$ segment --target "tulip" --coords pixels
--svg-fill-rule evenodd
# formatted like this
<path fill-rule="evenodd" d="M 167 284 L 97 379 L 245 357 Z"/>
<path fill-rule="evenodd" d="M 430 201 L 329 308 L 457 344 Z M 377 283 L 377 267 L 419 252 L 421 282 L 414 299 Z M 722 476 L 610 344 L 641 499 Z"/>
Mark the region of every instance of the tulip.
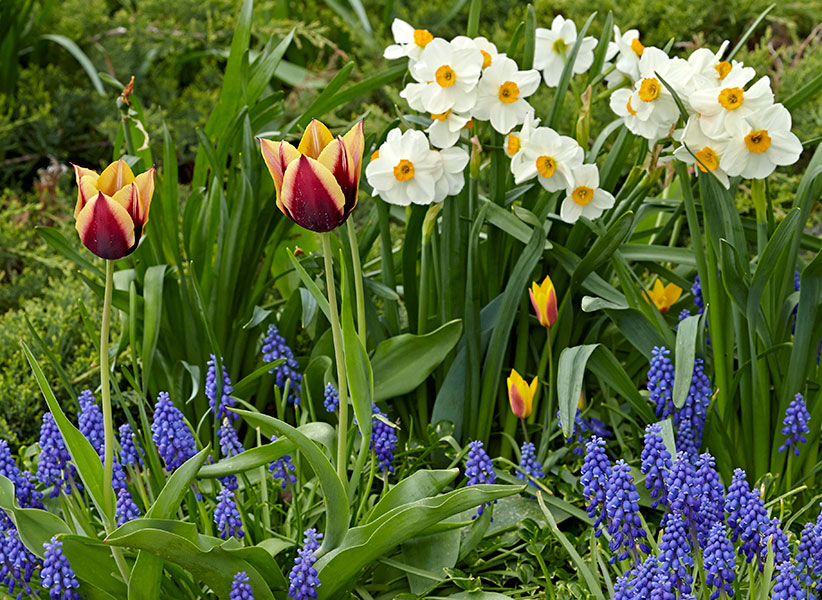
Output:
<path fill-rule="evenodd" d="M 116 260 L 131 254 L 137 247 L 148 218 L 150 204 L 154 189 L 154 168 L 135 177 L 131 169 L 125 161 L 121 159 L 112 163 L 99 175 L 95 171 L 74 165 L 78 194 L 74 215 L 76 222 L 75 227 L 83 244 L 93 253 L 103 259 Z"/>
<path fill-rule="evenodd" d="M 549 328 L 557 321 L 557 302 L 556 293 L 552 282 L 550 276 L 546 276 L 542 283 L 538 285 L 536 282 L 532 282 L 532 286 L 529 291 L 530 299 L 539 321 L 542 326 Z"/>
<path fill-rule="evenodd" d="M 672 283 L 670 283 L 665 286 L 657 278 L 651 291 L 644 292 L 646 301 L 653 302 L 661 313 L 665 314 L 674 303 L 678 300 L 682 293 L 682 288 Z"/>
<path fill-rule="evenodd" d="M 518 373 L 514 368 L 507 380 L 508 395 L 512 411 L 517 418 L 524 419 L 531 415 L 533 401 L 537 388 L 538 379 L 536 376 L 529 385 Z"/>
<path fill-rule="evenodd" d="M 353 126 L 344 136 L 335 139 L 325 125 L 316 120 L 311 120 L 297 148 L 285 141 L 260 140 L 262 155 L 275 184 L 277 207 L 288 217 L 302 227 L 320 233 L 328 232 L 342 225 L 356 206 L 364 141 L 362 120 Z"/>

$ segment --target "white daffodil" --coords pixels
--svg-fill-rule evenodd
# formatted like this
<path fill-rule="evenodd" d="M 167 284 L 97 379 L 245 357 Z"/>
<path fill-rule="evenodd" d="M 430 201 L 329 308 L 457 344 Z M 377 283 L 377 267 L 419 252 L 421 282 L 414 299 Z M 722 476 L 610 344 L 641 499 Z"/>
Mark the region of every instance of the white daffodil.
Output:
<path fill-rule="evenodd" d="M 408 57 L 412 63 L 418 61 L 424 49 L 433 39 L 433 35 L 428 30 L 420 29 L 415 29 L 409 24 L 401 19 L 395 18 L 392 23 L 391 28 L 395 43 L 387 47 L 384 52 L 385 59 L 396 59 L 404 57 Z"/>
<path fill-rule="evenodd" d="M 461 112 L 469 111 L 474 105 L 477 85 L 483 61 L 482 54 L 475 48 L 458 48 L 444 40 L 437 38 L 426 45 L 421 57 L 411 69 L 411 74 L 418 83 L 409 84 L 400 95 L 408 100 L 411 106 L 421 105 L 425 112 L 440 114 L 450 110 Z"/>
<path fill-rule="evenodd" d="M 511 168 L 517 185 L 536 177 L 540 183 L 547 191 L 552 192 L 573 186 L 574 182 L 572 173 L 574 169 L 582 165 L 584 158 L 584 151 L 574 139 L 566 136 L 560 136 L 555 130 L 545 127 L 538 127 L 532 131 L 522 149 L 521 160 L 512 161 Z"/>
<path fill-rule="evenodd" d="M 523 147 L 527 145 L 533 132 L 539 125 L 540 119 L 535 116 L 533 110 L 526 114 L 524 121 L 521 127 L 518 131 L 509 133 L 506 137 L 504 147 L 505 152 L 512 160 L 511 168 L 513 172 L 520 170 L 520 163 L 524 158 Z"/>
<path fill-rule="evenodd" d="M 462 131 L 470 124 L 471 120 L 470 115 L 462 115 L 449 110 L 441 114 L 430 114 L 432 122 L 426 130 L 432 145 L 438 148 L 443 149 L 453 146 L 459 139 Z"/>
<path fill-rule="evenodd" d="M 699 114 L 702 130 L 711 137 L 722 137 L 739 128 L 740 123 L 750 115 L 773 104 L 774 98 L 768 77 L 763 77 L 746 90 L 745 86 L 754 74 L 743 69 L 737 71 L 729 73 L 718 86 L 697 90 L 690 95 L 690 103 L 694 111 Z"/>
<path fill-rule="evenodd" d="M 483 60 L 481 69 L 485 69 L 493 64 L 498 57 L 506 57 L 505 53 L 500 53 L 495 45 L 486 38 L 482 36 L 471 38 L 464 36 L 458 36 L 451 40 L 451 44 L 457 48 L 469 48 L 478 50 L 481 53 Z"/>
<path fill-rule="evenodd" d="M 639 31 L 633 28 L 621 34 L 619 27 L 614 24 L 614 42 L 609 44 L 609 51 L 613 51 L 616 55 L 615 67 L 617 71 L 629 79 L 632 83 L 639 79 L 639 63 L 645 49 L 645 46 L 639 41 Z"/>
<path fill-rule="evenodd" d="M 673 137 L 683 144 L 674 151 L 674 157 L 687 164 L 696 165 L 696 174 L 711 172 L 727 190 L 729 186 L 729 179 L 724 167 L 723 157 L 727 142 L 706 136 L 701 128 L 698 117 L 692 116 L 683 130 L 678 130 Z"/>
<path fill-rule="evenodd" d="M 599 187 L 599 175 L 597 166 L 593 164 L 582 164 L 573 169 L 573 184 L 567 187 L 567 195 L 563 201 L 560 210 L 560 218 L 567 223 L 574 223 L 582 216 L 592 220 L 598 218 L 604 210 L 613 207 L 615 200 L 613 195 Z"/>
<path fill-rule="evenodd" d="M 462 147 L 451 147 L 438 152 L 439 158 L 441 163 L 442 175 L 436 180 L 435 197 L 435 201 L 439 202 L 450 196 L 456 195 L 463 189 L 465 181 L 464 170 L 469 161 L 469 155 Z"/>
<path fill-rule="evenodd" d="M 427 137 L 423 132 L 416 130 L 401 131 L 397 127 L 389 132 L 386 140 L 374 154 L 371 161 L 366 168 L 366 178 L 374 191 L 374 195 L 379 195 L 384 201 L 394 204 L 406 206 L 412 203 L 426 205 L 435 201 L 438 181 L 442 176 L 443 164 L 438 152 L 430 149 Z"/>
<path fill-rule="evenodd" d="M 516 62 L 506 57 L 498 57 L 491 66 L 484 70 L 477 89 L 477 99 L 472 111 L 473 117 L 483 120 L 490 120 L 492 127 L 500 133 L 506 134 L 517 125 L 522 123 L 528 113 L 532 111 L 530 104 L 524 99 L 536 91 L 540 82 L 540 74 L 535 70 L 519 71 Z"/>
<path fill-rule="evenodd" d="M 561 15 L 557 15 L 552 23 L 551 29 L 541 28 L 536 28 L 534 67 L 542 72 L 546 85 L 552 88 L 557 86 L 565 65 L 566 57 L 576 42 L 577 38 L 577 31 L 575 23 L 571 19 L 566 20 Z M 573 74 L 581 74 L 588 70 L 593 63 L 594 56 L 593 52 L 598 40 L 589 36 L 584 38 L 577 54 L 573 69 Z"/>
<path fill-rule="evenodd" d="M 640 78 L 635 83 L 632 89 L 618 89 L 611 95 L 610 106 L 617 115 L 624 117 L 627 128 L 632 132 L 653 142 L 665 136 L 678 119 L 680 113 L 673 96 L 661 82 L 659 76 L 669 83 L 679 80 L 682 76 L 681 63 L 674 63 L 662 50 L 652 47 L 646 47 L 643 52 L 639 67 Z"/>
<path fill-rule="evenodd" d="M 735 121 L 729 131 L 730 135 L 722 160 L 723 167 L 729 176 L 740 176 L 747 178 L 762 179 L 771 174 L 777 166 L 791 165 L 797 161 L 802 151 L 802 145 L 798 138 L 791 131 L 791 114 L 782 104 L 775 104 L 764 108 L 740 120 Z"/>

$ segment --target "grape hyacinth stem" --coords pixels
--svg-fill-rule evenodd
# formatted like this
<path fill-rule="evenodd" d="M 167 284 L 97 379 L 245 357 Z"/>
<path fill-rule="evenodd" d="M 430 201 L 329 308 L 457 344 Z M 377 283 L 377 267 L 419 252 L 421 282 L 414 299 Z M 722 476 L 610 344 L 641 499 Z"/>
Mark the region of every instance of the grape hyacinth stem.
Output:
<path fill-rule="evenodd" d="M 337 472 L 342 483 L 347 484 L 347 446 L 348 412 L 347 383 L 345 370 L 342 340 L 333 271 L 333 263 L 330 233 L 321 234 L 323 250 L 327 292 L 329 303 L 330 320 L 335 356 L 338 385 L 338 392 L 340 400 L 338 417 Z"/>

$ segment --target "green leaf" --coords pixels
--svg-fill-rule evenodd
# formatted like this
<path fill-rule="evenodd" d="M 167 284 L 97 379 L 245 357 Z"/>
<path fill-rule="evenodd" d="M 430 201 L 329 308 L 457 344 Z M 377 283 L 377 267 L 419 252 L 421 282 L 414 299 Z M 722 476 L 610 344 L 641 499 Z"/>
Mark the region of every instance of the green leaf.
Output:
<path fill-rule="evenodd" d="M 294 34 L 294 29 L 293 29 L 269 52 L 267 47 L 265 52 L 259 58 L 252 67 L 247 89 L 248 101 L 249 105 L 253 105 L 258 100 L 276 71 L 282 58 L 293 40 Z"/>
<path fill-rule="evenodd" d="M 433 579 L 424 575 L 407 572 L 406 576 L 412 593 L 422 595 L 429 591 L 444 579 L 446 575 L 445 570 L 453 568 L 456 564 L 459 555 L 460 543 L 460 531 L 456 529 L 447 532 L 410 539 L 402 544 L 402 555 L 404 563 L 420 571 L 430 572 L 433 577 L 438 575 L 439 579 Z"/>
<path fill-rule="evenodd" d="M 567 55 L 564 68 L 557 86 L 555 92 L 554 98 L 548 115 L 545 121 L 546 126 L 553 128 L 557 127 L 561 119 L 563 102 L 573 74 L 573 68 L 584 38 L 590 25 L 597 13 L 594 11 L 580 30 L 575 43 Z"/>
<path fill-rule="evenodd" d="M 771 4 L 761 13 L 753 23 L 745 32 L 741 38 L 724 59 L 727 61 L 731 61 L 736 55 L 745 45 L 747 41 L 769 13 L 776 7 L 776 4 Z"/>
<path fill-rule="evenodd" d="M 40 558 L 44 558 L 44 551 L 43 544 L 51 540 L 54 535 L 72 532 L 67 524 L 57 516 L 44 510 L 32 508 L 20 508 L 16 500 L 14 486 L 7 477 L 0 475 L 0 507 L 14 524 L 20 535 L 20 539 L 28 549 Z"/>
<path fill-rule="evenodd" d="M 374 400 L 377 402 L 394 398 L 413 391 L 438 367 L 459 341 L 462 331 L 462 324 L 460 320 L 454 320 L 443 325 L 434 331 L 424 335 L 402 334 L 385 340 L 378 345 L 371 362 L 374 374 Z"/>
<path fill-rule="evenodd" d="M 143 290 L 144 303 L 143 332 L 143 344 L 141 356 L 143 362 L 142 383 L 142 389 L 147 390 L 149 382 L 161 325 L 163 288 L 166 265 L 154 265 L 147 269 L 144 277 Z"/>
<path fill-rule="evenodd" d="M 65 258 L 74 263 L 81 268 L 92 273 L 100 279 L 104 279 L 105 275 L 99 268 L 99 267 L 78 252 L 72 244 L 64 237 L 60 231 L 52 227 L 41 226 L 36 228 L 37 232 L 49 246 Z"/>
<path fill-rule="evenodd" d="M 374 384 L 372 366 L 354 325 L 354 291 L 348 280 L 345 262 L 340 260 L 342 281 L 341 292 L 342 307 L 341 320 L 344 351 L 344 365 L 349 388 L 349 393 L 360 432 L 367 444 L 370 439 L 372 426 L 372 401 Z"/>
<path fill-rule="evenodd" d="M 318 306 L 330 323 L 330 310 L 328 300 L 315 282 L 294 256 L 289 248 L 287 252 L 290 260 L 303 284 L 315 299 Z"/>
<path fill-rule="evenodd" d="M 112 556 L 111 549 L 103 544 L 100 540 L 77 535 L 63 535 L 57 536 L 63 545 L 63 552 L 73 569 L 81 585 L 80 590 L 81 596 L 90 600 L 97 598 L 111 600 L 124 598 L 128 594 L 126 586 L 120 577 L 117 566 Z"/>
<path fill-rule="evenodd" d="M 146 517 L 161 519 L 169 519 L 174 516 L 198 474 L 201 466 L 210 452 L 210 444 L 188 460 L 170 475 L 162 490 L 152 505 L 146 512 Z"/>
<path fill-rule="evenodd" d="M 591 355 L 598 346 L 598 344 L 585 345 L 565 348 L 559 357 L 557 379 L 557 391 L 562 429 L 566 439 L 572 436 L 576 420 L 576 412 L 582 390 L 582 383 L 587 363 Z"/>
<path fill-rule="evenodd" d="M 604 235 L 598 237 L 577 266 L 572 275 L 572 288 L 579 282 L 584 281 L 588 275 L 612 257 L 629 235 L 633 227 L 633 212 L 626 212 L 612 224 Z"/>
<path fill-rule="evenodd" d="M 692 315 L 679 322 L 676 338 L 675 367 L 675 378 L 673 394 L 674 404 L 678 410 L 684 405 L 691 386 L 694 367 L 696 342 L 702 315 Z"/>
<path fill-rule="evenodd" d="M 600 345 L 588 361 L 588 366 L 601 380 L 605 382 L 623 397 L 631 406 L 644 423 L 650 423 L 655 421 L 655 416 L 647 401 L 638 392 L 635 384 L 627 374 L 622 366 L 610 350 Z"/>
<path fill-rule="evenodd" d="M 87 74 L 91 82 L 97 93 L 104 96 L 105 92 L 102 82 L 98 74 L 98 70 L 92 63 L 88 57 L 77 44 L 65 36 L 53 34 L 45 34 L 40 37 L 45 40 L 51 41 L 61 46 L 71 54 Z"/>
<path fill-rule="evenodd" d="M 404 479 L 390 489 L 379 501 L 366 519 L 366 523 L 373 521 L 394 509 L 413 502 L 436 495 L 456 478 L 460 472 L 457 468 L 445 470 L 420 470 L 415 472 L 410 476 Z"/>
<path fill-rule="evenodd" d="M 270 416 L 239 409 L 230 409 L 242 416 L 253 427 L 265 427 L 276 432 L 280 436 L 284 436 L 291 440 L 312 466 L 320 481 L 325 498 L 326 527 L 322 546 L 318 552 L 318 557 L 339 546 L 348 529 L 350 517 L 350 507 L 345 489 L 334 468 L 319 446 L 305 434 L 280 420 Z"/>
<path fill-rule="evenodd" d="M 675 437 L 672 419 L 668 418 L 658 423 L 661 427 L 661 433 L 663 441 L 667 450 L 673 459 L 677 457 L 677 451 L 675 441 Z"/>
<path fill-rule="evenodd" d="M 234 386 L 233 396 L 240 398 L 245 398 L 252 394 L 255 390 L 252 384 L 261 377 L 267 374 L 273 369 L 286 361 L 285 357 L 264 364 L 242 379 Z"/>
<path fill-rule="evenodd" d="M 199 470 L 198 477 L 205 478 L 211 478 L 222 477 L 233 474 L 240 474 L 269 463 L 293 452 L 296 448 L 295 443 L 287 439 L 279 439 L 268 444 L 250 449 L 214 464 L 204 466 Z"/>

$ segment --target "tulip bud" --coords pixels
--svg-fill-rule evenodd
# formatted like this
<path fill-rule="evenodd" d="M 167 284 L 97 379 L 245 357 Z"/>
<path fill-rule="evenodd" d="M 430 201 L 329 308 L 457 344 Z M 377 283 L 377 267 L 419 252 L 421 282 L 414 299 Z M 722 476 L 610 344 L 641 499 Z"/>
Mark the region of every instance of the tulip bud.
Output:
<path fill-rule="evenodd" d="M 274 181 L 277 207 L 288 217 L 302 227 L 320 233 L 331 231 L 343 224 L 356 206 L 364 141 L 362 120 L 353 126 L 344 136 L 334 139 L 327 127 L 317 120 L 311 120 L 297 148 L 285 141 L 278 142 L 260 139 L 262 156 Z"/>
<path fill-rule="evenodd" d="M 74 165 L 78 194 L 74 215 L 76 222 L 75 227 L 83 244 L 98 257 L 110 260 L 122 258 L 132 253 L 136 248 L 148 219 L 149 209 L 154 189 L 154 168 L 135 177 L 131 169 L 125 161 L 121 159 L 109 165 L 99 176 L 95 171 Z"/>
<path fill-rule="evenodd" d="M 540 324 L 548 329 L 557 321 L 557 302 L 556 293 L 552 282 L 550 276 L 546 276 L 542 283 L 538 285 L 536 282 L 532 282 L 532 286 L 529 292 L 531 302 Z"/>
<path fill-rule="evenodd" d="M 682 293 L 682 288 L 672 283 L 670 283 L 665 286 L 657 278 L 651 291 L 644 292 L 646 301 L 651 302 L 657 307 L 661 314 L 665 314 L 674 303 L 678 300 Z"/>
<path fill-rule="evenodd" d="M 514 368 L 511 373 L 507 380 L 508 395 L 512 411 L 514 415 L 521 419 L 525 419 L 531 415 L 533 400 L 537 389 L 538 377 L 534 378 L 529 386 Z"/>

